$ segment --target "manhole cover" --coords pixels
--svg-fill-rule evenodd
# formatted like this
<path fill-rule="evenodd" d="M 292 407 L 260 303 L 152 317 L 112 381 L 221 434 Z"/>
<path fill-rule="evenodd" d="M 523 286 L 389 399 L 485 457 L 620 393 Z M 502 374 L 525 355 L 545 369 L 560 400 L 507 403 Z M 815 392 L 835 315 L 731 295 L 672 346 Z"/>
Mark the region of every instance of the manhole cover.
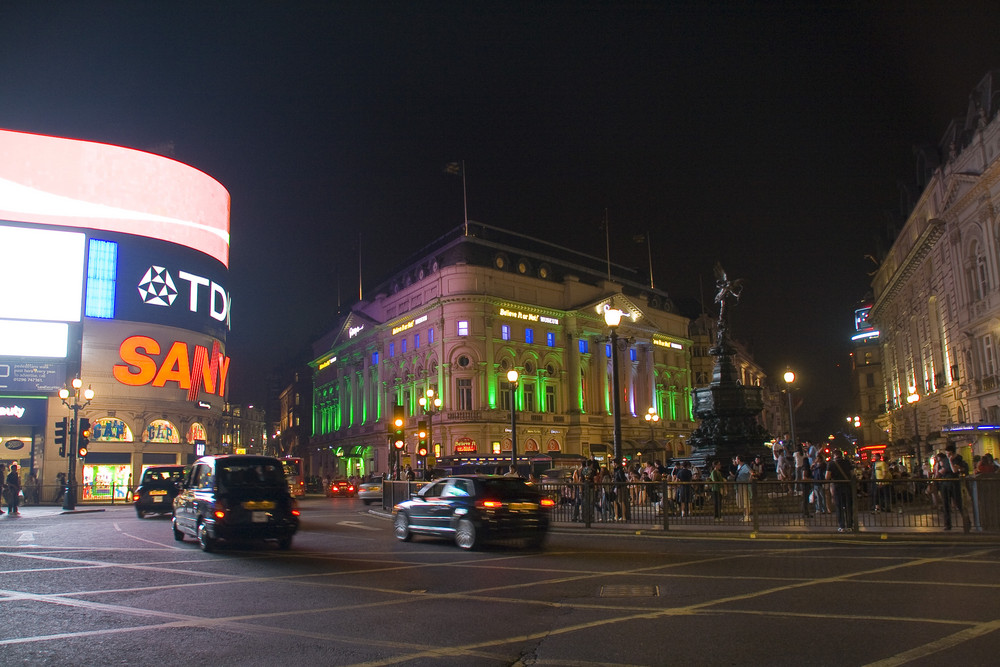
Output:
<path fill-rule="evenodd" d="M 608 598 L 609 597 L 651 597 L 658 596 L 658 586 L 638 585 L 606 585 L 601 587 L 600 597 Z"/>

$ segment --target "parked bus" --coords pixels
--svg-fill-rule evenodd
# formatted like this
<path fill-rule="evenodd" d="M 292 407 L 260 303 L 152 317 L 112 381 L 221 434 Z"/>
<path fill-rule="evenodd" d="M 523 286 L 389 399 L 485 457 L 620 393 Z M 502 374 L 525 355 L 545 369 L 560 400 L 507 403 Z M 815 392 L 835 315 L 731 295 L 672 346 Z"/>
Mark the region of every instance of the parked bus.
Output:
<path fill-rule="evenodd" d="M 281 457 L 285 475 L 289 488 L 290 494 L 294 497 L 304 497 L 306 489 L 305 484 L 304 463 L 301 457 Z"/>
<path fill-rule="evenodd" d="M 459 455 L 440 457 L 434 467 L 443 469 L 448 474 L 470 474 L 475 473 L 498 474 L 505 474 L 509 470 L 511 458 L 509 454 L 505 456 L 463 456 Z M 543 455 L 531 456 L 518 456 L 518 472 L 526 479 L 530 473 L 538 479 L 545 472 L 552 469 L 563 468 L 571 469 L 578 466 L 586 458 L 580 455 L 557 453 Z"/>

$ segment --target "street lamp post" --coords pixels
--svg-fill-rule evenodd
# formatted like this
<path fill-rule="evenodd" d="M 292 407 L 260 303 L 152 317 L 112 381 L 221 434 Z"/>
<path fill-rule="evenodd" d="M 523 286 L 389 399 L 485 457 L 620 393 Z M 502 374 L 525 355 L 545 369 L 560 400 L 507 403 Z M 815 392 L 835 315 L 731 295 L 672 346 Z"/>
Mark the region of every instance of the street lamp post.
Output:
<path fill-rule="evenodd" d="M 516 424 L 516 392 L 519 375 L 517 370 L 513 369 L 507 372 L 507 377 L 510 387 L 511 436 L 511 465 L 515 471 L 517 468 L 517 447 Z"/>
<path fill-rule="evenodd" d="M 650 428 L 650 438 L 651 446 L 655 446 L 655 435 L 654 426 L 660 419 L 660 417 L 656 411 L 656 408 L 650 407 L 644 417 Z"/>
<path fill-rule="evenodd" d="M 907 402 L 913 406 L 914 426 L 915 437 L 916 461 L 913 468 L 913 472 L 914 476 L 918 476 L 922 474 L 923 466 L 922 450 L 919 429 L 917 403 L 920 399 L 920 395 L 916 391 L 916 387 L 911 387 L 906 399 Z"/>
<path fill-rule="evenodd" d="M 58 394 L 63 403 L 72 411 L 72 420 L 70 427 L 68 454 L 68 469 L 63 506 L 63 510 L 74 510 L 76 502 L 76 461 L 78 454 L 79 432 L 79 411 L 89 405 L 95 394 L 94 390 L 89 387 L 81 392 L 82 380 L 77 377 L 72 380 L 72 391 L 65 387 L 59 390 Z M 81 396 L 86 400 L 84 404 L 79 403 Z M 72 397 L 72 403 L 67 401 Z"/>
<path fill-rule="evenodd" d="M 429 387 L 426 391 L 425 396 L 421 396 L 418 400 L 418 402 L 427 417 L 428 432 L 427 439 L 432 452 L 433 450 L 433 416 L 437 414 L 442 406 L 442 401 L 440 397 L 435 397 L 435 391 Z"/>
<path fill-rule="evenodd" d="M 617 329 L 621 321 L 622 311 L 618 309 L 608 308 L 604 311 L 605 323 L 611 329 L 610 338 L 612 365 L 612 400 L 613 422 L 613 452 L 615 466 L 620 464 L 623 457 L 621 432 L 620 397 L 620 386 L 618 356 L 618 340 Z"/>
<path fill-rule="evenodd" d="M 787 369 L 783 376 L 783 378 L 786 384 L 786 392 L 788 396 L 789 427 L 790 431 L 790 439 L 792 448 L 795 449 L 796 443 L 794 421 L 791 392 L 792 386 L 796 378 L 795 373 Z M 786 456 L 794 454 L 794 452 L 786 452 Z"/>

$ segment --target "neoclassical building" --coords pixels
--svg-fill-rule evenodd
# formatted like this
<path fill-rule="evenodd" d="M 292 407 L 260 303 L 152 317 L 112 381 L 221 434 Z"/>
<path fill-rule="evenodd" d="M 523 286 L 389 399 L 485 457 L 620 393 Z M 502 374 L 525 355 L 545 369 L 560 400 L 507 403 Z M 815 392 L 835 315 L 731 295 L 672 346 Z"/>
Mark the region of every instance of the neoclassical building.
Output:
<path fill-rule="evenodd" d="M 603 313 L 610 306 L 626 313 L 617 333 L 626 343 L 619 356 L 623 450 L 628 455 L 662 459 L 690 453 L 683 439 L 693 430 L 690 321 L 677 313 L 667 292 L 649 287 L 631 270 L 539 240 L 471 222 L 440 238 L 351 309 L 341 323 L 313 346 L 313 435 L 309 444 L 312 473 L 361 474 L 385 472 L 389 461 L 389 425 L 395 405 L 404 406 L 406 441 L 403 463 L 415 462 L 416 428 L 423 421 L 429 429 L 430 464 L 447 456 L 485 457 L 511 455 L 511 394 L 516 402 L 516 444 L 521 455 L 575 454 L 604 458 L 610 455 L 612 439 L 611 348 Z M 429 413 L 419 403 L 429 390 L 443 403 Z M 513 393 L 506 375 L 512 368 L 520 374 Z M 652 411 L 660 418 L 656 421 L 645 418 Z"/>
<path fill-rule="evenodd" d="M 949 440 L 957 443 L 967 460 L 985 452 L 998 453 L 996 424 L 1000 423 L 1000 384 L 998 380 L 997 337 L 1000 332 L 1000 121 L 996 118 L 1000 100 L 1000 70 L 988 73 L 971 94 L 966 112 L 951 122 L 937 150 L 922 150 L 918 155 L 918 170 L 926 184 L 903 227 L 875 275 L 873 283 L 875 300 L 868 317 L 880 331 L 886 410 L 879 420 L 879 426 L 889 433 L 889 453 L 912 464 L 915 455 L 924 460 Z"/>

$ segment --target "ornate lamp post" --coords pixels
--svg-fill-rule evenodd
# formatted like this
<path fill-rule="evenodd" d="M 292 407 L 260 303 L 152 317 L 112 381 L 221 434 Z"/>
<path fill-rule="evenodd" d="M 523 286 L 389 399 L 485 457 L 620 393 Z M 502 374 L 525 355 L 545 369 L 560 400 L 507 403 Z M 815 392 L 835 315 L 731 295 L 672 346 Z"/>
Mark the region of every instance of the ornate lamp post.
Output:
<path fill-rule="evenodd" d="M 81 392 L 82 380 L 77 377 L 72 380 L 72 391 L 65 387 L 59 390 L 58 394 L 63 403 L 72 411 L 72 421 L 70 427 L 68 454 L 68 470 L 64 498 L 63 510 L 75 510 L 76 498 L 76 461 L 78 453 L 79 427 L 79 411 L 89 405 L 95 394 L 91 386 Z M 79 403 L 81 396 L 86 400 L 84 404 Z M 72 398 L 72 404 L 67 400 Z"/>
<path fill-rule="evenodd" d="M 605 323 L 611 329 L 610 338 L 612 365 L 612 399 L 613 421 L 613 453 L 615 465 L 620 464 L 623 457 L 621 431 L 620 398 L 620 385 L 618 355 L 618 340 L 617 329 L 620 324 L 623 312 L 618 309 L 609 308 L 604 310 Z"/>
<path fill-rule="evenodd" d="M 517 447 L 516 424 L 516 392 L 519 376 L 518 371 L 513 369 L 507 372 L 507 377 L 510 387 L 511 436 L 511 464 L 516 470 L 517 464 Z"/>
<path fill-rule="evenodd" d="M 433 452 L 433 416 L 440 412 L 442 405 L 442 401 L 440 397 L 435 397 L 434 389 L 428 388 L 423 396 L 417 400 L 427 418 L 427 430 L 428 432 L 427 439 L 430 444 L 431 449 Z"/>
<path fill-rule="evenodd" d="M 913 470 L 913 475 L 918 476 L 922 474 L 923 466 L 923 460 L 920 435 L 919 430 L 917 403 L 920 399 L 920 395 L 916 392 L 916 387 L 910 387 L 909 392 L 906 398 L 907 403 L 913 406 L 916 458 L 917 458 Z"/>
<path fill-rule="evenodd" d="M 789 422 L 791 446 L 794 448 L 796 445 L 794 422 L 794 418 L 791 393 L 792 385 L 796 378 L 795 373 L 789 369 L 784 373 L 783 378 L 786 384 L 786 392 L 788 396 L 788 402 Z M 790 455 L 795 452 L 786 452 L 786 455 Z"/>

